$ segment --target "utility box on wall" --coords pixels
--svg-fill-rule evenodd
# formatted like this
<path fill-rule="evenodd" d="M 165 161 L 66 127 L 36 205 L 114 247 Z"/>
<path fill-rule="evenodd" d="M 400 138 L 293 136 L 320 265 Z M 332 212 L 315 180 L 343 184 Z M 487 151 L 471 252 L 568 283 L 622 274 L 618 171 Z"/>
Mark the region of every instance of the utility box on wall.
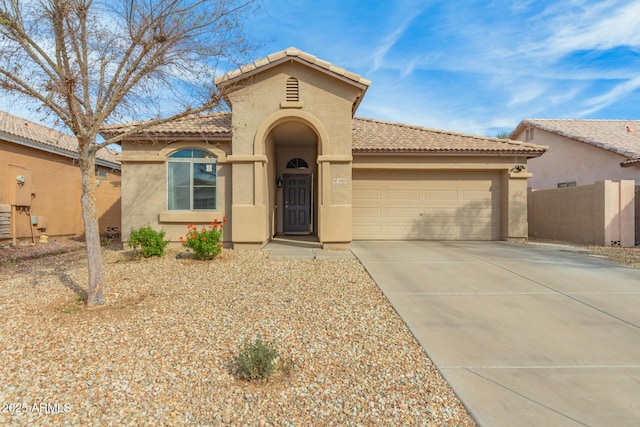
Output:
<path fill-rule="evenodd" d="M 9 166 L 7 179 L 8 187 L 9 205 L 22 206 L 31 206 L 32 196 L 32 175 L 30 170 L 26 168 L 18 166 Z"/>

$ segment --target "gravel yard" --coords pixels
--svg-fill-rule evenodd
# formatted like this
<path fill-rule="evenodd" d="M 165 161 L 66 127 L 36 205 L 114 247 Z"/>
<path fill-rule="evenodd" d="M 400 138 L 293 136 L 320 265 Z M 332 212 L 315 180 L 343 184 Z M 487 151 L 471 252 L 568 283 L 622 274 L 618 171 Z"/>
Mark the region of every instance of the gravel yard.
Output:
<path fill-rule="evenodd" d="M 154 259 L 132 260 L 128 251 L 104 249 L 107 307 L 89 311 L 77 299 L 86 294 L 86 258 L 83 250 L 57 255 L 16 261 L 7 255 L 12 249 L 0 249 L 0 404 L 0 424 L 19 425 L 393 425 L 473 425 L 474 422 L 357 260 L 303 260 L 269 259 L 263 251 L 225 251 L 214 262 L 175 258 L 175 253 Z M 244 341 L 258 336 L 274 341 L 280 353 L 279 370 L 267 383 L 250 383 L 237 379 L 231 363 Z M 74 244 L 65 249 L 82 248 Z"/>

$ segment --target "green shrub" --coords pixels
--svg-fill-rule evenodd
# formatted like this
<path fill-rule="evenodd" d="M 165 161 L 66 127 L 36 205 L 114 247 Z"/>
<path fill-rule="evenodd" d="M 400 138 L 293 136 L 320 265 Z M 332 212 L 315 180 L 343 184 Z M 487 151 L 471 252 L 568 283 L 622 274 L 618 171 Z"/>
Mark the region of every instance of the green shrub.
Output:
<path fill-rule="evenodd" d="M 235 364 L 239 377 L 246 380 L 258 380 L 268 378 L 276 369 L 276 364 L 275 360 L 278 356 L 278 351 L 276 350 L 273 342 L 264 342 L 259 335 L 254 341 L 246 340 L 239 354 L 235 358 Z"/>
<path fill-rule="evenodd" d="M 223 232 L 223 224 L 227 221 L 224 217 L 222 222 L 216 220 L 212 221 L 208 227 L 204 227 L 199 230 L 195 225 L 191 224 L 188 226 L 188 230 L 185 236 L 179 238 L 183 245 L 194 251 L 194 258 L 204 260 L 210 260 L 221 253 Z"/>
<path fill-rule="evenodd" d="M 146 258 L 154 256 L 162 256 L 169 241 L 164 239 L 165 233 L 164 231 L 157 231 L 148 226 L 136 230 L 132 230 L 129 237 L 128 245 L 133 248 L 134 252 L 140 247 L 143 255 Z"/>

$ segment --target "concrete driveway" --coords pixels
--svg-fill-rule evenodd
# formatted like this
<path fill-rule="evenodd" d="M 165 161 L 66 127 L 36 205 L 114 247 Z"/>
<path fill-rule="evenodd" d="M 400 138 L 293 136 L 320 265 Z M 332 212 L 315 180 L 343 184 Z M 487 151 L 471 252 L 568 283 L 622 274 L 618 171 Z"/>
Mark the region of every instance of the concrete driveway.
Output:
<path fill-rule="evenodd" d="M 569 248 L 550 245 L 519 245 L 500 242 L 354 242 L 350 247 L 366 268 L 480 426 L 640 426 L 640 270 L 627 268 L 602 260 L 569 252 Z"/>

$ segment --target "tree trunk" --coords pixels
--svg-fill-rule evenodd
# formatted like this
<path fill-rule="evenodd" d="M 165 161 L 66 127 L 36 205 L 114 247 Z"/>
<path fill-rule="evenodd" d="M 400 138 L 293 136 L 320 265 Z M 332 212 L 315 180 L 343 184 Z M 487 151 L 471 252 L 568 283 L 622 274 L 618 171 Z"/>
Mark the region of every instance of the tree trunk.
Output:
<path fill-rule="evenodd" d="M 105 304 L 105 300 L 103 294 L 104 283 L 98 220 L 97 216 L 96 199 L 95 152 L 89 150 L 88 148 L 95 145 L 95 141 L 91 140 L 83 140 L 79 137 L 80 153 L 80 167 L 82 178 L 82 191 L 81 202 L 84 225 L 87 255 L 88 261 L 88 277 L 89 279 L 87 301 L 87 306 L 96 306 Z"/>

